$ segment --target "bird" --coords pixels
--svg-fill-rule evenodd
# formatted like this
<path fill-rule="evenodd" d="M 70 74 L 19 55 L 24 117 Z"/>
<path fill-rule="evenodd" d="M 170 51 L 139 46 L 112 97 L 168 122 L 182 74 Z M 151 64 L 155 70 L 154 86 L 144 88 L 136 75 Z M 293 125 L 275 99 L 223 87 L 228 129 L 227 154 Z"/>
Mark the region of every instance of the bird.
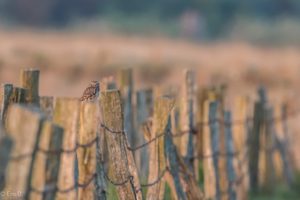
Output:
<path fill-rule="evenodd" d="M 84 91 L 80 99 L 80 101 L 91 102 L 95 101 L 95 99 L 96 101 L 99 95 L 100 86 L 98 85 L 100 85 L 98 81 L 91 81 L 89 85 Z"/>

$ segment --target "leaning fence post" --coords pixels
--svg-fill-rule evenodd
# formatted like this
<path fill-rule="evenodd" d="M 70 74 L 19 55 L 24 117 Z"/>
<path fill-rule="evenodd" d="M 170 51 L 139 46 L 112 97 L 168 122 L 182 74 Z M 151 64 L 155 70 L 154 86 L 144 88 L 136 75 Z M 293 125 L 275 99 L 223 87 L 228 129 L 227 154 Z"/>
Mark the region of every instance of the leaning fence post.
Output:
<path fill-rule="evenodd" d="M 75 186 L 76 182 L 75 175 L 75 166 L 76 144 L 76 139 L 78 128 L 79 107 L 80 105 L 78 100 L 74 98 L 57 98 L 54 110 L 53 122 L 64 128 L 64 132 L 62 148 L 64 150 L 61 155 L 61 161 L 59 171 L 58 190 L 66 190 Z M 66 193 L 57 192 L 56 199 L 68 199 L 72 200 L 76 198 L 76 192 L 75 187 L 74 189 Z"/>
<path fill-rule="evenodd" d="M 32 199 L 39 200 L 43 199 L 50 200 L 54 200 L 56 193 L 56 186 L 58 178 L 59 165 L 60 161 L 60 152 L 63 134 L 63 129 L 60 127 L 54 124 L 49 121 L 45 121 L 42 126 L 41 133 L 38 145 L 38 151 L 37 151 L 33 165 L 33 169 L 31 181 L 31 187 L 40 192 L 31 191 L 29 198 Z"/>
<path fill-rule="evenodd" d="M 39 104 L 39 77 L 40 71 L 36 69 L 27 69 L 21 71 L 21 83 L 22 87 L 28 90 L 27 94 L 26 95 L 26 102 L 34 104 L 38 106 Z"/>
<path fill-rule="evenodd" d="M 10 102 L 10 98 L 12 94 L 13 90 L 13 85 L 11 84 L 2 84 L 1 89 L 1 118 L 2 126 L 5 122 L 7 109 L 8 109 L 8 106 Z"/>
<path fill-rule="evenodd" d="M 100 93 L 100 106 L 101 110 L 103 131 L 105 135 L 106 141 L 108 147 L 109 159 L 109 173 L 106 173 L 106 178 L 114 185 L 115 185 L 118 193 L 119 199 L 130 200 L 134 200 L 137 198 L 136 189 L 140 188 L 140 186 L 136 187 L 133 182 L 132 174 L 130 174 L 128 163 L 128 157 L 126 149 L 127 147 L 124 135 L 124 124 L 122 102 L 119 90 L 112 90 L 110 91 L 104 91 Z"/>
<path fill-rule="evenodd" d="M 226 145 L 226 154 L 228 155 L 227 162 L 228 185 L 229 198 L 230 200 L 234 200 L 237 199 L 237 195 L 235 190 L 240 186 L 238 186 L 234 185 L 237 178 L 234 167 L 234 157 L 238 156 L 240 152 L 236 155 L 236 153 L 234 149 L 234 147 L 232 135 L 232 121 L 231 112 L 227 111 L 225 111 L 224 114 L 224 120 L 225 130 L 224 130 Z"/>
<path fill-rule="evenodd" d="M 148 184 L 157 180 L 157 179 L 166 168 L 166 163 L 164 151 L 164 137 L 159 137 L 160 134 L 164 134 L 165 129 L 167 125 L 168 119 L 171 111 L 175 103 L 173 99 L 166 97 L 159 97 L 154 103 L 153 123 L 151 135 L 149 140 L 156 140 L 149 145 L 149 169 Z M 154 185 L 148 188 L 147 199 L 153 200 L 156 199 L 162 199 L 164 194 L 165 184 L 164 179 L 161 179 L 161 181 Z"/>
<path fill-rule="evenodd" d="M 19 199 L 28 199 L 31 190 L 30 186 L 31 182 L 31 176 L 33 172 L 33 164 L 37 152 L 36 147 L 40 137 L 40 134 L 43 121 L 44 120 L 40 112 L 37 112 L 33 107 L 32 109 L 26 108 L 20 105 L 13 105 L 9 108 L 7 117 L 6 126 L 7 134 L 11 137 L 14 142 L 14 146 L 11 155 L 10 161 L 7 167 L 6 174 L 6 184 L 4 190 L 3 190 L 5 194 L 12 193 L 17 194 Z M 6 200 L 11 198 L 11 196 L 7 195 L 2 199 Z"/>
<path fill-rule="evenodd" d="M 78 200 L 90 199 L 91 200 L 95 198 L 94 194 L 95 186 L 94 182 L 95 178 L 96 168 L 96 151 L 97 133 L 96 135 L 97 127 L 97 104 L 93 103 L 88 103 L 82 102 L 81 105 L 80 114 L 79 133 L 77 139 L 78 144 L 82 145 L 89 144 L 85 147 L 77 148 L 78 170 L 79 174 L 78 183 L 83 184 L 89 184 L 82 188 L 78 189 Z"/>

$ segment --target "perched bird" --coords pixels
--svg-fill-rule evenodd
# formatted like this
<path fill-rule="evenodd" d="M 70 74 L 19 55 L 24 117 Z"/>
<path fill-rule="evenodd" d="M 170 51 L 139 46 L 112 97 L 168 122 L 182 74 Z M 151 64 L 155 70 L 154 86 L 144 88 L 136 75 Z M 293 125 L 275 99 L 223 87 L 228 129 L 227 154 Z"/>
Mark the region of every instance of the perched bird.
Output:
<path fill-rule="evenodd" d="M 85 89 L 81 98 L 80 97 L 80 101 L 89 101 L 93 102 L 94 101 L 98 98 L 99 94 L 99 89 L 100 91 L 99 87 L 100 89 L 99 82 L 97 81 L 91 81 L 90 85 Z"/>

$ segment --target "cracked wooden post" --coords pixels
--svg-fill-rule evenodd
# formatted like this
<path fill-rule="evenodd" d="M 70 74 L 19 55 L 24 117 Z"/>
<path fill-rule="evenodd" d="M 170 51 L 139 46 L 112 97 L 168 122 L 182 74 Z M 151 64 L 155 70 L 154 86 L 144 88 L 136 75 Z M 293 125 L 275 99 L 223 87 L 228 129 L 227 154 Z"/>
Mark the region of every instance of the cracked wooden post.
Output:
<path fill-rule="evenodd" d="M 167 125 L 168 119 L 171 111 L 174 106 L 175 100 L 167 97 L 158 97 L 154 102 L 153 124 L 151 133 L 150 140 L 152 140 L 157 137 L 161 134 L 163 134 Z M 160 137 L 149 145 L 149 170 L 148 183 L 151 183 L 157 180 L 157 178 L 161 175 L 162 171 L 166 169 L 166 163 L 164 149 L 164 137 Z M 165 188 L 165 180 L 161 178 L 161 181 L 154 185 L 148 188 L 147 199 L 152 200 L 158 200 L 163 199 L 164 192 Z"/>
<path fill-rule="evenodd" d="M 208 199 L 214 199 L 216 194 L 217 194 L 216 186 L 217 182 L 216 172 L 214 168 L 213 151 L 212 147 L 212 143 L 210 129 L 210 120 L 209 116 L 210 104 L 211 100 L 207 100 L 204 102 L 203 111 L 203 155 L 201 155 L 203 158 L 203 163 L 204 183 L 204 189 L 205 197 Z"/>
<path fill-rule="evenodd" d="M 36 154 L 35 160 L 34 160 L 32 173 L 31 188 L 34 188 L 40 191 L 44 191 L 48 189 L 52 189 L 53 191 L 45 193 L 41 193 L 31 192 L 29 198 L 31 199 L 40 200 L 44 199 L 49 200 L 55 200 L 56 191 L 55 190 L 58 178 L 59 167 L 60 161 L 60 155 L 59 151 L 61 147 L 63 135 L 63 129 L 60 127 L 47 120 L 43 124 L 42 126 L 40 139 L 38 144 L 38 148 L 44 151 L 53 152 L 58 152 L 56 153 L 46 153 L 39 151 Z"/>
<path fill-rule="evenodd" d="M 124 120 L 125 132 L 126 132 L 131 146 L 136 146 L 137 144 L 137 139 L 135 133 L 133 121 L 134 120 L 133 111 L 133 105 L 132 107 L 133 101 L 133 70 L 130 68 L 126 69 L 121 69 L 118 73 L 118 85 L 120 89 L 122 96 L 122 101 L 124 109 Z"/>
<path fill-rule="evenodd" d="M 40 137 L 41 129 L 44 120 L 41 113 L 32 108 L 26 108 L 20 105 L 13 105 L 9 107 L 8 112 L 6 124 L 7 130 L 7 134 L 11 137 L 14 142 L 14 146 L 11 155 L 15 159 L 11 159 L 7 167 L 6 174 L 6 184 L 4 189 L 4 193 L 8 192 L 18 194 L 18 198 L 23 199 L 29 199 L 29 195 L 31 180 L 31 176 L 33 173 L 33 163 L 35 159 L 36 153 L 35 149 Z M 3 200 L 11 199 L 11 196 L 5 196 Z"/>
<path fill-rule="evenodd" d="M 194 118 L 193 113 L 194 115 L 194 91 L 195 83 L 194 73 L 196 73 L 192 70 L 185 70 L 184 74 L 185 78 L 185 81 L 183 87 L 181 99 L 181 111 L 180 115 L 181 131 L 186 132 L 187 130 L 187 134 L 184 134 L 181 138 L 181 142 L 180 151 L 182 156 L 184 156 L 185 160 L 186 163 L 191 171 L 194 172 L 194 165 L 193 161 L 194 151 L 193 136 Z"/>
<path fill-rule="evenodd" d="M 53 122 L 64 128 L 64 132 L 62 148 L 66 151 L 73 151 L 76 147 L 76 139 L 78 130 L 78 126 L 79 110 L 80 103 L 77 99 L 73 98 L 57 98 L 54 110 Z M 61 190 L 65 190 L 74 186 L 76 180 L 75 175 L 75 159 L 76 151 L 69 153 L 61 153 L 61 159 L 59 171 L 59 178 L 57 186 Z M 67 193 L 57 193 L 56 198 L 57 200 L 64 199 L 69 199 L 71 200 L 76 199 L 76 190 L 73 190 Z"/>
<path fill-rule="evenodd" d="M 1 136 L 0 139 L 0 164 L 1 162 L 0 169 L 0 192 L 2 192 L 5 186 L 6 178 L 6 172 L 7 168 L 11 155 L 13 147 L 13 140 L 8 136 Z M 0 129 L 1 133 L 0 135 L 5 135 L 3 132 L 2 128 L 1 130 Z"/>
<path fill-rule="evenodd" d="M 1 117 L 0 115 L 1 119 L 2 125 L 5 123 L 6 115 L 8 107 L 10 102 L 11 96 L 13 92 L 13 85 L 11 84 L 2 84 L 1 87 L 1 110 L 0 108 L 1 112 Z"/>
<path fill-rule="evenodd" d="M 26 69 L 21 71 L 21 86 L 29 91 L 26 94 L 26 102 L 32 104 L 39 106 L 39 77 L 40 71 L 36 69 Z"/>
<path fill-rule="evenodd" d="M 235 185 L 237 178 L 237 177 L 234 166 L 234 160 L 237 155 L 234 153 L 236 153 L 233 142 L 232 133 L 232 121 L 231 112 L 227 111 L 225 111 L 224 114 L 224 119 L 225 129 L 224 131 L 226 143 L 226 154 L 228 154 L 227 162 L 227 166 L 228 182 L 228 187 L 229 199 L 232 200 L 236 200 L 237 198 L 237 193 L 236 189 L 240 186 L 239 185 Z"/>
<path fill-rule="evenodd" d="M 135 168 L 136 173 L 137 175 L 137 170 L 135 166 L 129 166 L 128 155 L 130 152 L 126 150 L 127 147 L 125 138 L 126 139 L 124 131 L 124 123 L 122 103 L 120 92 L 117 90 L 113 90 L 109 91 L 104 91 L 100 93 L 100 106 L 104 129 L 103 131 L 105 135 L 106 141 L 108 147 L 109 159 L 109 173 L 106 174 L 107 178 L 116 184 L 117 183 L 116 187 L 118 194 L 119 199 L 129 200 L 142 199 L 142 194 L 140 190 L 135 191 L 140 188 L 138 177 L 133 177 L 133 181 L 131 178 L 135 174 L 130 173 L 130 168 Z M 129 164 L 134 165 L 134 162 Z"/>
<path fill-rule="evenodd" d="M 143 126 L 147 121 L 152 114 L 153 101 L 152 94 L 152 89 L 147 89 L 143 90 L 137 91 L 136 96 L 136 108 L 137 106 L 136 113 L 136 127 L 138 140 L 138 144 L 142 144 L 146 142 L 143 131 Z M 141 177 L 147 177 L 147 173 L 149 164 L 148 148 L 142 148 L 135 153 L 138 154 L 136 158 L 136 163 L 138 168 L 141 175 Z"/>
<path fill-rule="evenodd" d="M 239 96 L 241 97 L 236 98 L 234 102 L 233 115 L 233 121 L 237 123 L 232 124 L 232 135 L 234 146 L 235 151 L 239 153 L 238 154 L 234 159 L 236 163 L 235 168 L 237 177 L 242 177 L 243 175 L 243 179 L 241 180 L 241 184 L 237 186 L 237 199 L 247 199 L 247 193 L 249 186 L 249 178 L 248 161 L 249 163 L 248 157 L 248 153 L 249 149 L 247 140 L 248 140 L 247 132 L 248 114 L 249 116 L 248 109 L 249 111 L 248 105 L 248 101 L 247 97 L 243 97 Z"/>
<path fill-rule="evenodd" d="M 48 119 L 52 119 L 53 117 L 54 102 L 54 98 L 49 96 L 43 96 L 39 98 L 39 102 L 40 108 L 41 109 Z"/>

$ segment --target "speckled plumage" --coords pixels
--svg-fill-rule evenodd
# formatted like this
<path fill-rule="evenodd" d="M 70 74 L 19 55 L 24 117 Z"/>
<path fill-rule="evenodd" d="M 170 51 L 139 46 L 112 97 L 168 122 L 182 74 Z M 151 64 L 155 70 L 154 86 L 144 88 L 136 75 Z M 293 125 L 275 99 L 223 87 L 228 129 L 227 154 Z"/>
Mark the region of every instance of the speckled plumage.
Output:
<path fill-rule="evenodd" d="M 99 94 L 99 82 L 97 81 L 91 81 L 90 85 L 87 87 L 83 93 L 82 98 L 81 96 L 80 101 L 94 101 L 98 98 Z"/>

